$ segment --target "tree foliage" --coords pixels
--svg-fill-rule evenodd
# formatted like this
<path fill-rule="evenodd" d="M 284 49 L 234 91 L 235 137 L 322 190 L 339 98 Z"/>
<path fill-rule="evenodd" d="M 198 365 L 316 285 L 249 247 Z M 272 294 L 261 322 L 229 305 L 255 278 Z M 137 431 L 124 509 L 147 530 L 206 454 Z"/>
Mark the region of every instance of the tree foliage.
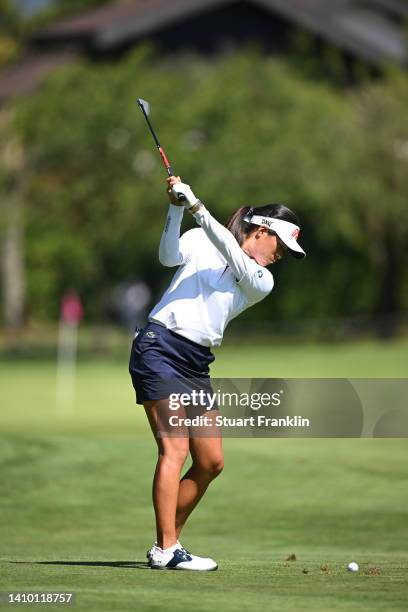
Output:
<path fill-rule="evenodd" d="M 15 7 L 11 4 L 10 0 L 0 0 L 0 69 L 16 60 L 19 55 L 21 45 L 22 27 L 22 21 Z"/>
<path fill-rule="evenodd" d="M 28 226 L 29 303 L 33 316 L 56 314 L 60 293 L 73 285 L 86 299 L 88 317 L 102 317 L 107 290 L 120 281 L 142 278 L 159 294 L 172 272 L 161 267 L 156 254 L 167 207 L 165 173 L 135 101 L 140 96 L 151 102 L 152 119 L 175 169 L 222 222 L 235 208 L 244 204 L 259 205 L 276 201 L 286 203 L 302 219 L 301 241 L 309 255 L 302 263 L 288 258 L 272 269 L 277 281 L 273 296 L 256 306 L 259 319 L 283 318 L 287 319 L 375 313 L 406 308 L 407 230 L 407 108 L 408 81 L 405 74 L 394 74 L 352 92 L 342 91 L 304 78 L 284 59 L 264 58 L 253 48 L 209 62 L 195 56 L 161 61 L 149 47 L 143 45 L 118 62 L 97 65 L 80 62 L 53 75 L 36 95 L 20 104 L 15 126 L 24 140 L 31 170 L 28 194 Z M 396 287 L 387 284 L 387 278 L 395 266 Z M 389 304 L 383 293 L 394 292 Z M 192 220 L 186 220 L 185 228 L 192 226 Z"/>
<path fill-rule="evenodd" d="M 29 19 L 30 27 L 33 29 L 55 22 L 55 21 L 73 16 L 75 17 L 79 14 L 99 7 L 112 1 L 110 0 L 57 0 L 44 8 Z"/>

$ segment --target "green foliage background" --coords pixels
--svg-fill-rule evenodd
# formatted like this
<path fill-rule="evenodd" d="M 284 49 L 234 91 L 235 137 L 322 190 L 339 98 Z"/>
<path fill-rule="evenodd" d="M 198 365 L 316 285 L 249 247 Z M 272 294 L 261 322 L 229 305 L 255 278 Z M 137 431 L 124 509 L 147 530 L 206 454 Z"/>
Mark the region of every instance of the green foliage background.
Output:
<path fill-rule="evenodd" d="M 408 137 L 408 79 L 404 73 L 395 72 L 349 91 L 307 78 L 287 60 L 263 56 L 253 47 L 209 62 L 193 55 L 162 60 L 150 46 L 142 45 L 121 60 L 110 63 L 78 63 L 53 75 L 37 94 L 19 104 L 14 126 L 23 140 L 28 157 L 29 169 L 26 191 L 27 252 L 30 314 L 36 317 L 56 317 L 61 292 L 74 285 L 84 298 L 88 319 L 97 320 L 103 317 L 107 292 L 120 281 L 143 278 L 158 296 L 173 273 L 158 264 L 158 245 L 167 209 L 165 174 L 135 100 L 140 96 L 151 102 L 152 119 L 173 166 L 218 219 L 224 222 L 234 209 L 244 204 L 259 205 L 279 200 L 295 210 L 302 222 L 301 241 L 309 255 L 302 263 L 288 258 L 272 269 L 275 276 L 274 297 L 256 306 L 259 320 L 275 317 L 284 319 L 329 317 L 402 311 L 408 307 L 407 253 Z M 192 220 L 186 219 L 184 229 L 192 226 Z"/>

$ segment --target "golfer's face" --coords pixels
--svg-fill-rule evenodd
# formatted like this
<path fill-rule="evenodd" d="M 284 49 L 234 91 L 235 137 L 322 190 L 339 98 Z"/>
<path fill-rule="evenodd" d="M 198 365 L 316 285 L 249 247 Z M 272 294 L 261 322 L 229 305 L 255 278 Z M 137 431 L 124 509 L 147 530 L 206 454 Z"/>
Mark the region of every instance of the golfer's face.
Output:
<path fill-rule="evenodd" d="M 276 235 L 271 235 L 266 231 L 262 232 L 257 241 L 257 250 L 255 258 L 258 264 L 265 266 L 272 264 L 279 260 L 283 257 L 286 247 Z"/>

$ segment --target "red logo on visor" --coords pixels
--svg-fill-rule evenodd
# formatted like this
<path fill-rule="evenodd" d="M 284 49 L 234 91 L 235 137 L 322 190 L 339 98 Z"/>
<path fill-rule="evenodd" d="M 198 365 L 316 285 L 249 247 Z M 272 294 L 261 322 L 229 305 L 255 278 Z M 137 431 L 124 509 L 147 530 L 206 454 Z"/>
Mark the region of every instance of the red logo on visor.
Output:
<path fill-rule="evenodd" d="M 292 232 L 291 237 L 292 237 L 296 240 L 297 240 L 299 235 L 300 231 L 299 229 L 296 229 Z"/>

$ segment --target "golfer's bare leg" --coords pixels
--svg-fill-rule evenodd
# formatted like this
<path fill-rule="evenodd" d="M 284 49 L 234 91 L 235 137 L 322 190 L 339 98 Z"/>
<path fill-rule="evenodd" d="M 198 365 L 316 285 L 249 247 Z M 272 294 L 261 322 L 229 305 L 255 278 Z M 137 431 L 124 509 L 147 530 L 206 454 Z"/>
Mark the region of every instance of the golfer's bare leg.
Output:
<path fill-rule="evenodd" d="M 192 465 L 183 477 L 180 483 L 178 494 L 176 517 L 176 536 L 178 538 L 183 527 L 189 516 L 203 496 L 211 481 L 219 475 L 223 468 L 224 463 L 223 460 L 222 441 L 220 428 L 214 425 L 208 428 L 207 434 L 212 436 L 212 429 L 215 437 L 202 437 L 194 434 L 199 434 L 199 432 L 190 431 L 190 438 L 189 443 L 190 451 L 193 461 Z M 214 421 L 218 411 L 211 411 L 210 415 Z"/>
<path fill-rule="evenodd" d="M 147 416 L 158 446 L 158 458 L 153 483 L 153 501 L 156 519 L 157 543 L 163 550 L 175 544 L 177 540 L 176 527 L 176 512 L 181 471 L 189 451 L 188 429 L 181 431 L 179 437 L 165 436 L 160 436 L 159 432 L 168 429 L 165 422 L 168 404 L 167 400 L 145 402 L 144 405 Z"/>

